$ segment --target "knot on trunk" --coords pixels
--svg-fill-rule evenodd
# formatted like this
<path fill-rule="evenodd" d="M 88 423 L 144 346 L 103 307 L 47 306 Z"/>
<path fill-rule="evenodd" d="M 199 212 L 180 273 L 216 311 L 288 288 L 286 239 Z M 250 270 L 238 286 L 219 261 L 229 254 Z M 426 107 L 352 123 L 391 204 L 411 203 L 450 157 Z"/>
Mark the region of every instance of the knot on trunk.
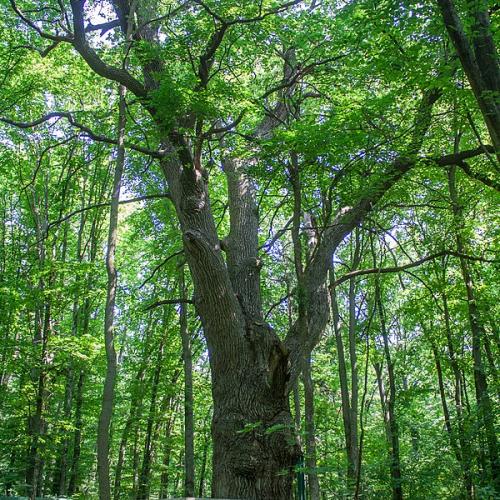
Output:
<path fill-rule="evenodd" d="M 285 395 L 287 382 L 290 378 L 290 370 L 289 353 L 281 341 L 278 340 L 271 348 L 268 361 L 268 381 L 271 392 L 273 395 L 280 396 Z"/>
<path fill-rule="evenodd" d="M 183 168 L 180 180 L 182 194 L 180 202 L 180 207 L 183 212 L 187 214 L 200 212 L 207 207 L 207 200 L 206 179 L 200 170 L 193 168 Z"/>
<path fill-rule="evenodd" d="M 286 385 L 290 377 L 290 370 L 289 353 L 285 346 L 270 326 L 266 322 L 246 318 L 246 326 L 245 337 L 248 343 L 250 350 L 251 358 L 256 366 L 258 375 L 268 392 L 274 397 L 281 397 L 285 395 L 286 391 Z"/>
<path fill-rule="evenodd" d="M 183 237 L 184 243 L 189 252 L 198 256 L 204 251 L 208 250 L 210 245 L 204 236 L 201 232 L 193 229 L 189 229 L 183 233 Z"/>

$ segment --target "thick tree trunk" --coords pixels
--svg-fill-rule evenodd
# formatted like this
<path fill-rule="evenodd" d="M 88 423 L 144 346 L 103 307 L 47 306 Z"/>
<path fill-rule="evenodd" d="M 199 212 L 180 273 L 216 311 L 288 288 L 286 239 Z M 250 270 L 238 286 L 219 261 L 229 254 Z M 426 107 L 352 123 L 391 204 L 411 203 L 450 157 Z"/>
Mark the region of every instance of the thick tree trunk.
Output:
<path fill-rule="evenodd" d="M 281 392 L 278 384 L 268 383 L 254 366 L 247 364 L 237 373 L 223 381 L 214 382 L 214 417 L 212 425 L 212 433 L 214 445 L 213 470 L 213 496 L 217 498 L 243 498 L 268 500 L 289 499 L 291 495 L 293 468 L 297 462 L 299 454 L 298 447 L 294 444 L 293 423 L 288 402 L 288 396 Z M 248 353 L 249 358 L 258 354 L 251 349 Z M 217 379 L 217 372 L 213 378 Z"/>

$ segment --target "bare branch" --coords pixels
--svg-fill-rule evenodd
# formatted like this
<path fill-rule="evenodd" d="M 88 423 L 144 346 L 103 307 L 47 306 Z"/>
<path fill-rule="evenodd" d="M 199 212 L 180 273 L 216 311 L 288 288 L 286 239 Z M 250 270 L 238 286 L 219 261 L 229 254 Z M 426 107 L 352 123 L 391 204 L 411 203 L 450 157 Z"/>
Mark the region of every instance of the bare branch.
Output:
<path fill-rule="evenodd" d="M 142 289 L 154 276 L 159 269 L 165 265 L 172 259 L 179 255 L 183 254 L 184 250 L 182 249 L 180 250 L 175 252 L 167 257 L 155 267 L 149 277 L 144 280 L 138 288 L 138 289 Z"/>
<path fill-rule="evenodd" d="M 89 22 L 85 28 L 85 32 L 100 31 L 100 35 L 102 36 L 103 35 L 108 31 L 116 27 L 120 27 L 120 19 L 114 19 L 114 20 L 94 25 L 90 22 Z"/>
<path fill-rule="evenodd" d="M 188 299 L 177 298 L 175 299 L 171 299 L 161 300 L 154 303 L 148 306 L 144 309 L 144 311 L 148 311 L 152 309 L 163 305 L 180 304 L 184 303 L 189 304 L 194 304 L 194 300 Z"/>
<path fill-rule="evenodd" d="M 72 43 L 74 39 L 70 36 L 66 35 L 55 35 L 44 31 L 34 22 L 29 19 L 19 8 L 14 0 L 10 0 L 10 4 L 12 8 L 19 18 L 28 26 L 34 30 L 43 38 L 50 40 L 54 42 L 67 42 Z"/>
<path fill-rule="evenodd" d="M 89 210 L 102 208 L 110 206 L 111 202 L 109 201 L 107 202 L 103 202 L 87 206 L 73 211 L 67 214 L 61 218 L 55 221 L 50 222 L 47 227 L 47 234 L 52 227 L 68 220 L 74 216 Z M 131 199 L 121 200 L 118 202 L 120 205 L 134 203 L 147 200 L 156 199 L 169 199 L 171 198 L 169 193 L 159 194 L 147 195 Z"/>
<path fill-rule="evenodd" d="M 131 75 L 128 71 L 111 66 L 102 60 L 95 51 L 91 48 L 86 39 L 85 32 L 84 11 L 83 9 L 84 3 L 79 0 L 71 0 L 71 7 L 73 15 L 73 23 L 74 37 L 72 41 L 73 45 L 92 70 L 99 75 L 110 80 L 115 81 L 123 85 L 139 98 L 143 98 L 147 97 L 147 91 L 143 84 Z"/>
<path fill-rule="evenodd" d="M 98 134 L 88 127 L 75 120 L 73 116 L 70 112 L 51 112 L 31 122 L 18 122 L 4 117 L 0 117 L 0 121 L 18 128 L 24 129 L 33 128 L 54 118 L 66 118 L 71 125 L 80 130 L 92 140 L 109 144 L 115 145 L 117 144 L 117 140 Z M 145 154 L 158 159 L 165 156 L 166 152 L 161 150 L 156 151 L 125 141 L 125 147 L 132 150 Z"/>
<path fill-rule="evenodd" d="M 413 262 L 398 266 L 394 266 L 383 268 L 360 269 L 347 273 L 333 282 L 330 286 L 332 287 L 336 287 L 352 278 L 372 274 L 381 274 L 399 272 L 415 267 L 419 266 L 431 260 L 444 256 L 449 255 L 475 261 L 490 263 L 500 263 L 500 260 L 494 260 L 469 255 L 454 251 L 445 250 L 440 252 L 424 257 Z"/>

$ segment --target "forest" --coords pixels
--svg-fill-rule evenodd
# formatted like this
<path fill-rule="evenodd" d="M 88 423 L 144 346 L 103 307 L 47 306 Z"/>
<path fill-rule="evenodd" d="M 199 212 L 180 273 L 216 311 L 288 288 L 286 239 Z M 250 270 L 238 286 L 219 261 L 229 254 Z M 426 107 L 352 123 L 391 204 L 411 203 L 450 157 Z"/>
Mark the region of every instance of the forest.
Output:
<path fill-rule="evenodd" d="M 166 499 L 184 497 L 257 500 L 404 499 L 500 499 L 499 415 L 500 323 L 500 67 L 498 55 L 500 9 L 492 0 L 0 0 L 0 497 L 121 500 Z"/>

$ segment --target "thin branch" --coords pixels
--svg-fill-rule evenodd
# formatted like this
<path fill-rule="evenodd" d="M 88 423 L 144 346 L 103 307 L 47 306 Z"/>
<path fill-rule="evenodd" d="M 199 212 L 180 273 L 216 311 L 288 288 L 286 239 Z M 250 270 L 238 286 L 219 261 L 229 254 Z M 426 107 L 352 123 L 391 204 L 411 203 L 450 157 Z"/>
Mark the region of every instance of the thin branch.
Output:
<path fill-rule="evenodd" d="M 180 304 L 184 303 L 189 304 L 194 304 L 194 300 L 188 299 L 177 298 L 175 299 L 171 299 L 161 300 L 154 303 L 148 306 L 144 309 L 144 311 L 148 311 L 152 309 L 163 305 Z"/>
<path fill-rule="evenodd" d="M 500 183 L 493 178 L 491 178 L 479 171 L 472 171 L 471 167 L 464 161 L 457 164 L 465 173 L 468 176 L 473 179 L 477 180 L 486 185 L 500 192 Z"/>
<path fill-rule="evenodd" d="M 175 252 L 167 257 L 154 268 L 150 276 L 144 280 L 138 288 L 138 289 L 142 289 L 154 276 L 158 270 L 166 264 L 172 259 L 182 254 L 185 251 L 182 249 L 180 250 Z"/>
<path fill-rule="evenodd" d="M 115 145 L 117 144 L 117 140 L 98 134 L 85 125 L 75 120 L 72 114 L 68 112 L 51 112 L 31 122 L 18 122 L 4 117 L 0 117 L 0 121 L 18 128 L 24 129 L 33 128 L 54 118 L 66 118 L 70 124 L 85 133 L 92 140 L 109 144 Z M 151 156 L 151 157 L 159 159 L 165 156 L 166 152 L 161 150 L 156 151 L 125 141 L 125 147 L 132 150 Z"/>
<path fill-rule="evenodd" d="M 259 250 L 264 250 L 266 251 L 270 249 L 274 244 L 279 239 L 289 230 L 289 226 L 290 226 L 293 220 L 291 217 L 286 223 L 284 227 L 277 231 L 275 235 L 271 238 L 271 240 L 265 243 L 259 247 Z"/>
<path fill-rule="evenodd" d="M 73 43 L 73 38 L 69 36 L 63 35 L 54 35 L 50 33 L 45 32 L 34 22 L 29 19 L 19 8 L 14 0 L 10 0 L 10 4 L 12 8 L 19 18 L 28 26 L 33 29 L 43 38 L 50 40 L 54 42 L 66 42 Z"/>
<path fill-rule="evenodd" d="M 120 20 L 118 19 L 114 19 L 114 20 L 98 24 L 95 25 L 90 22 L 89 23 L 85 28 L 85 32 L 100 31 L 100 35 L 102 36 L 103 35 L 108 31 L 116 27 L 120 27 Z"/>
<path fill-rule="evenodd" d="M 282 297 L 276 302 L 270 306 L 264 317 L 264 321 L 267 321 L 268 318 L 274 309 L 279 306 L 283 303 L 288 299 L 293 296 L 293 295 L 295 291 L 294 289 L 292 292 Z"/>
<path fill-rule="evenodd" d="M 419 266 L 428 261 L 447 255 L 463 258 L 475 261 L 490 263 L 500 263 L 500 260 L 482 258 L 461 253 L 460 252 L 444 250 L 435 254 L 430 255 L 409 263 L 399 266 L 393 266 L 385 268 L 377 268 L 361 269 L 350 272 L 337 279 L 331 286 L 335 287 L 350 279 L 351 278 L 371 274 L 379 274 L 399 272 L 408 269 Z"/>
<path fill-rule="evenodd" d="M 259 15 L 251 18 L 238 18 L 233 20 L 227 21 L 229 25 L 240 24 L 247 24 L 257 22 L 262 20 L 269 16 L 283 12 L 289 8 L 299 4 L 303 2 L 303 0 L 294 0 L 285 3 L 270 10 L 263 13 L 259 13 Z"/>
<path fill-rule="evenodd" d="M 58 225 L 68 220 L 72 217 L 81 213 L 89 210 L 102 208 L 110 206 L 111 202 L 111 201 L 98 203 L 81 208 L 73 211 L 61 218 L 55 221 L 50 222 L 47 227 L 47 233 L 53 226 Z M 159 194 L 147 195 L 131 199 L 121 200 L 119 202 L 120 205 L 134 203 L 147 200 L 154 199 L 163 199 L 165 198 L 170 199 L 171 197 L 169 193 Z"/>
<path fill-rule="evenodd" d="M 302 77 L 310 73 L 317 67 L 327 64 L 331 62 L 335 62 L 345 57 L 350 54 L 346 53 L 331 57 L 318 61 L 312 63 L 303 67 L 298 69 L 290 78 L 277 85 L 270 88 L 265 93 L 260 96 L 260 99 L 264 99 L 273 93 L 284 89 L 292 86 Z"/>
<path fill-rule="evenodd" d="M 207 131 L 203 134 L 203 138 L 207 138 L 213 135 L 221 134 L 225 132 L 227 132 L 237 126 L 241 121 L 246 111 L 247 110 L 243 110 L 235 120 L 227 125 L 222 127 L 216 127 L 215 124 Z"/>

